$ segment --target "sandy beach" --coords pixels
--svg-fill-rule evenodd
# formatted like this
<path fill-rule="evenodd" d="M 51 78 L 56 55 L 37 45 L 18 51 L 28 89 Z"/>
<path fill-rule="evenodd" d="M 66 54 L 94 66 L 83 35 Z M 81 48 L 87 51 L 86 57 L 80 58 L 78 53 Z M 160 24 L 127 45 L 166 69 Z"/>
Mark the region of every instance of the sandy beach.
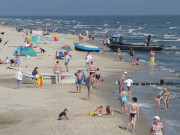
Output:
<path fill-rule="evenodd" d="M 118 61 L 117 55 L 110 54 L 104 51 L 97 53 L 91 53 L 93 61 L 96 67 L 100 68 L 104 81 L 100 81 L 100 89 L 96 89 L 94 84 L 92 92 L 92 101 L 87 101 L 87 88 L 84 84 L 82 88 L 82 93 L 76 93 L 76 84 L 46 84 L 43 86 L 35 89 L 32 84 L 22 84 L 22 89 L 16 89 L 16 82 L 15 75 L 16 71 L 14 70 L 6 69 L 9 65 L 4 65 L 0 67 L 0 98 L 1 102 L 0 107 L 0 135 L 52 135 L 71 135 L 73 134 L 78 135 L 103 134 L 108 135 L 112 134 L 116 135 L 120 134 L 125 135 L 130 135 L 133 133 L 124 131 L 128 121 L 128 116 L 120 113 L 120 102 L 113 91 L 119 87 L 113 83 L 116 79 L 116 77 L 125 71 L 129 73 L 147 69 L 144 65 L 134 66 L 130 62 Z M 53 73 L 53 67 L 56 62 L 55 55 L 55 51 L 63 51 L 61 47 L 65 45 L 73 46 L 73 42 L 78 42 L 78 36 L 69 34 L 59 34 L 55 33 L 59 41 L 55 42 L 48 42 L 48 44 L 38 44 L 34 49 L 37 54 L 40 54 L 40 47 L 44 48 L 46 52 L 45 56 L 29 57 L 28 58 L 20 56 L 21 63 L 20 65 L 23 72 L 32 72 L 35 66 L 39 64 L 39 69 L 40 73 Z M 13 51 L 19 46 L 25 46 L 23 32 L 17 32 L 15 28 L 1 27 L 0 32 L 4 31 L 3 41 L 0 46 L 0 59 L 3 60 L 8 56 L 13 59 Z M 80 52 L 75 50 L 70 52 L 72 58 L 69 63 L 69 74 L 73 74 L 80 68 L 86 71 L 85 62 L 85 57 L 87 52 Z M 89 115 L 89 111 L 94 111 L 100 105 L 104 106 L 103 114 L 105 114 L 105 107 L 110 104 L 115 114 L 114 118 L 112 116 L 94 117 Z M 144 135 L 149 133 L 149 128 L 147 125 L 146 120 L 141 115 L 140 118 L 141 122 L 137 121 L 137 135 Z M 63 111 L 64 108 L 68 108 L 68 115 L 71 120 L 57 121 L 59 113 Z M 61 63 L 64 74 L 66 70 L 64 64 L 64 60 L 60 60 L 60 65 Z M 3 44 L 9 40 L 9 42 L 3 48 Z M 89 74 L 85 71 L 86 76 Z M 84 39 L 85 43 L 88 39 Z"/>

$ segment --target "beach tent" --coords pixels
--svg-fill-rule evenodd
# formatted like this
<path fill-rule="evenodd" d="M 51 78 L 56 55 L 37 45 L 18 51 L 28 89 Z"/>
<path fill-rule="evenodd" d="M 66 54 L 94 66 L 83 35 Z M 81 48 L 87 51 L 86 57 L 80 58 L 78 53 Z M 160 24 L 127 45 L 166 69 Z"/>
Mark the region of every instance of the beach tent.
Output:
<path fill-rule="evenodd" d="M 18 46 L 20 47 L 17 47 L 13 54 L 14 57 L 16 54 L 16 50 L 20 55 L 23 48 L 21 47 L 23 46 Z"/>
<path fill-rule="evenodd" d="M 21 56 L 29 55 L 30 56 L 37 56 L 37 55 L 34 50 L 28 47 L 25 47 L 22 51 L 20 55 Z"/>

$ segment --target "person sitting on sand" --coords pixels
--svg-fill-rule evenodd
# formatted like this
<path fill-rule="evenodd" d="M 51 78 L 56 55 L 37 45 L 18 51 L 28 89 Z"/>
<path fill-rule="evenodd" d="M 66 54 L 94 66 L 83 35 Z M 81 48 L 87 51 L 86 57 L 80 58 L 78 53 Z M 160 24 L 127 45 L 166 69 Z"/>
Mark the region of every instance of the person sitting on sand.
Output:
<path fill-rule="evenodd" d="M 10 59 L 10 63 L 11 67 L 13 63 L 15 67 L 17 63 L 15 58 L 11 58 L 13 59 Z"/>
<path fill-rule="evenodd" d="M 41 52 L 40 56 L 42 56 L 47 52 L 42 48 L 40 48 Z"/>
<path fill-rule="evenodd" d="M 95 112 L 93 116 L 97 116 L 102 117 L 103 106 L 99 106 L 95 111 Z"/>
<path fill-rule="evenodd" d="M 66 120 L 67 119 L 68 120 L 69 119 L 67 115 L 68 109 L 64 109 L 64 111 L 59 114 L 59 116 L 58 120 Z"/>
<path fill-rule="evenodd" d="M 5 64 L 9 64 L 10 63 L 8 55 L 5 60 Z"/>
<path fill-rule="evenodd" d="M 136 61 L 134 61 L 133 65 L 140 65 L 139 57 L 138 59 L 137 57 Z"/>
<path fill-rule="evenodd" d="M 107 106 L 106 109 L 106 115 L 110 115 L 114 116 L 113 110 L 112 110 L 110 106 Z"/>

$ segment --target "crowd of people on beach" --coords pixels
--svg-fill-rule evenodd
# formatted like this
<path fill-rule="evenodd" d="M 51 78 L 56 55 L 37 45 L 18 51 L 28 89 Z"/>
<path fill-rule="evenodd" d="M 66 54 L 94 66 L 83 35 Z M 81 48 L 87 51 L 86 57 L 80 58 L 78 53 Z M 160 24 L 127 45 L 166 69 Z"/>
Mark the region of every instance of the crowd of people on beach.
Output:
<path fill-rule="evenodd" d="M 131 86 L 133 85 L 133 81 L 129 76 L 126 80 L 127 73 L 126 71 L 120 75 L 118 79 L 119 91 L 119 99 L 121 103 L 121 113 L 123 114 L 127 114 L 129 120 L 127 126 L 126 131 L 129 131 L 130 126 L 132 123 L 132 133 L 136 133 L 136 123 L 138 119 L 139 121 L 139 108 L 137 96 L 132 98 L 132 102 L 129 107 L 129 112 L 127 108 L 127 103 L 131 98 L 132 97 L 131 92 Z M 88 76 L 87 79 L 84 72 L 80 67 L 78 70 L 75 74 L 76 78 L 76 92 L 81 94 L 83 82 L 85 82 L 86 87 L 87 85 L 88 93 L 87 91 L 88 99 L 86 100 L 90 101 L 94 83 L 96 82 L 96 88 L 100 90 L 100 81 L 103 81 L 102 75 L 100 70 L 101 69 L 95 66 L 95 65 L 90 52 L 87 52 L 87 54 L 85 57 L 85 65 Z M 14 64 L 14 66 L 18 66 L 18 71 L 16 72 L 16 76 L 17 84 L 16 88 L 19 89 L 21 88 L 21 83 L 23 79 L 22 70 L 20 66 L 20 55 L 16 50 L 15 56 L 16 57 L 9 60 L 8 56 L 4 62 L 5 64 L 10 63 L 11 65 Z M 160 121 L 160 117 L 158 116 L 154 116 L 154 122 L 152 125 L 149 135 L 153 133 L 156 135 L 160 135 L 159 133 L 163 132 L 163 135 L 165 135 L 165 131 L 163 127 L 163 125 Z M 164 87 L 164 91 L 158 95 L 158 97 L 154 100 L 156 101 L 158 106 L 158 111 L 159 109 L 161 100 L 165 101 L 164 102 L 164 106 L 166 111 L 168 110 L 170 96 L 170 92 L 165 88 Z M 61 83 L 62 66 L 61 65 L 59 61 L 56 61 L 56 63 L 53 68 L 53 72 L 55 75 L 55 83 L 57 84 Z M 131 48 L 128 53 L 130 56 L 130 62 L 134 65 L 140 65 L 140 62 L 138 57 L 134 62 L 135 51 Z M 39 70 L 39 66 L 37 65 L 32 72 L 33 77 L 33 81 L 34 87 L 36 86 L 38 78 L 39 73 L 40 74 Z M 66 53 L 65 51 L 64 63 L 66 68 L 66 72 L 68 72 L 69 71 L 68 66 L 69 62 L 72 58 L 68 51 Z M 58 120 L 66 120 L 70 119 L 67 115 L 68 109 L 65 108 L 58 116 Z M 94 116 L 102 117 L 104 115 L 103 112 L 103 106 L 99 106 L 92 114 Z M 106 108 L 106 112 L 105 115 L 108 115 L 115 116 L 113 110 L 109 104 Z M 154 66 L 155 56 L 155 54 L 152 50 L 150 53 L 150 61 L 152 66 Z M 95 35 L 90 33 L 89 31 L 86 31 L 87 37 L 88 37 L 90 41 L 94 41 L 95 37 Z M 104 47 L 106 50 L 106 46 L 110 43 L 110 39 L 105 37 L 104 37 L 103 41 Z M 122 59 L 122 53 L 120 49 L 121 48 L 118 48 L 117 53 L 119 61 L 123 60 Z M 44 56 L 46 53 L 45 49 L 41 48 L 40 47 L 40 52 L 41 52 L 40 56 Z M 83 35 L 79 33 L 79 42 L 83 43 Z M 27 29 L 25 32 L 25 36 L 28 36 L 29 31 Z M 127 92 L 123 85 L 126 84 L 127 86 Z M 75 34 L 75 30 L 73 30 L 73 34 Z M 0 65 L 3 61 L 0 60 Z M 31 35 L 32 34 L 32 30 L 30 30 Z M 53 31 L 57 33 L 57 30 Z M 16 29 L 19 30 L 18 26 Z M 43 30 L 39 28 L 38 30 Z"/>

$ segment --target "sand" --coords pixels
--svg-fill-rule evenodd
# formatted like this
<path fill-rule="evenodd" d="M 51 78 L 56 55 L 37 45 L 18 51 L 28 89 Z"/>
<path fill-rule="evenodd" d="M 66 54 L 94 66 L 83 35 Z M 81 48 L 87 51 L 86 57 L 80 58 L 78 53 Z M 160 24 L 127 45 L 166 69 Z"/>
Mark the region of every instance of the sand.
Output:
<path fill-rule="evenodd" d="M 116 55 L 110 54 L 106 52 L 101 52 L 99 53 L 91 53 L 95 65 L 100 68 L 104 81 L 100 83 L 100 89 L 96 89 L 94 84 L 91 101 L 87 101 L 87 88 L 84 84 L 82 88 L 82 93 L 76 93 L 76 84 L 45 84 L 44 86 L 37 88 L 33 88 L 33 84 L 22 84 L 22 89 L 16 89 L 15 70 L 6 70 L 8 65 L 0 66 L 0 102 L 1 100 L 0 109 L 0 135 L 6 135 L 54 135 L 65 134 L 63 135 L 105 134 L 119 134 L 128 135 L 133 134 L 125 131 L 128 121 L 128 117 L 125 115 L 120 113 L 120 103 L 114 91 L 119 87 L 112 82 L 116 80 L 116 76 L 125 71 L 130 72 L 138 72 L 139 70 L 143 70 L 147 67 L 141 66 L 134 66 L 127 62 L 119 62 Z M 40 54 L 40 47 L 44 48 L 47 52 L 45 56 L 31 57 L 28 58 L 20 57 L 21 63 L 22 72 L 31 72 L 36 65 L 39 65 L 39 72 L 53 73 L 53 68 L 56 61 L 55 56 L 55 52 L 61 50 L 62 45 L 69 45 L 73 47 L 73 42 L 78 42 L 78 36 L 67 34 L 55 34 L 60 41 L 54 42 L 48 42 L 48 44 L 39 44 L 34 49 L 37 54 Z M 3 42 L 0 46 L 0 57 L 3 61 L 7 55 L 12 58 L 13 51 L 19 46 L 25 46 L 24 38 L 22 32 L 20 33 L 16 32 L 14 28 L 5 27 L 1 27 L 0 32 L 4 30 Z M 80 68 L 85 70 L 85 58 L 86 52 L 71 51 L 70 53 L 73 57 L 69 63 L 69 72 L 67 73 L 73 74 Z M 114 117 L 110 116 L 97 117 L 89 116 L 89 111 L 93 111 L 100 105 L 104 105 L 104 115 L 106 105 L 110 105 L 114 111 L 115 115 Z M 137 122 L 137 135 L 143 135 L 149 132 L 145 119 L 141 117 L 142 122 Z M 64 108 L 68 108 L 68 115 L 71 120 L 59 121 L 57 119 L 59 114 Z M 64 64 L 64 60 L 60 60 L 64 74 L 66 70 Z M 8 44 L 2 49 L 3 43 L 7 41 L 9 40 Z"/>

